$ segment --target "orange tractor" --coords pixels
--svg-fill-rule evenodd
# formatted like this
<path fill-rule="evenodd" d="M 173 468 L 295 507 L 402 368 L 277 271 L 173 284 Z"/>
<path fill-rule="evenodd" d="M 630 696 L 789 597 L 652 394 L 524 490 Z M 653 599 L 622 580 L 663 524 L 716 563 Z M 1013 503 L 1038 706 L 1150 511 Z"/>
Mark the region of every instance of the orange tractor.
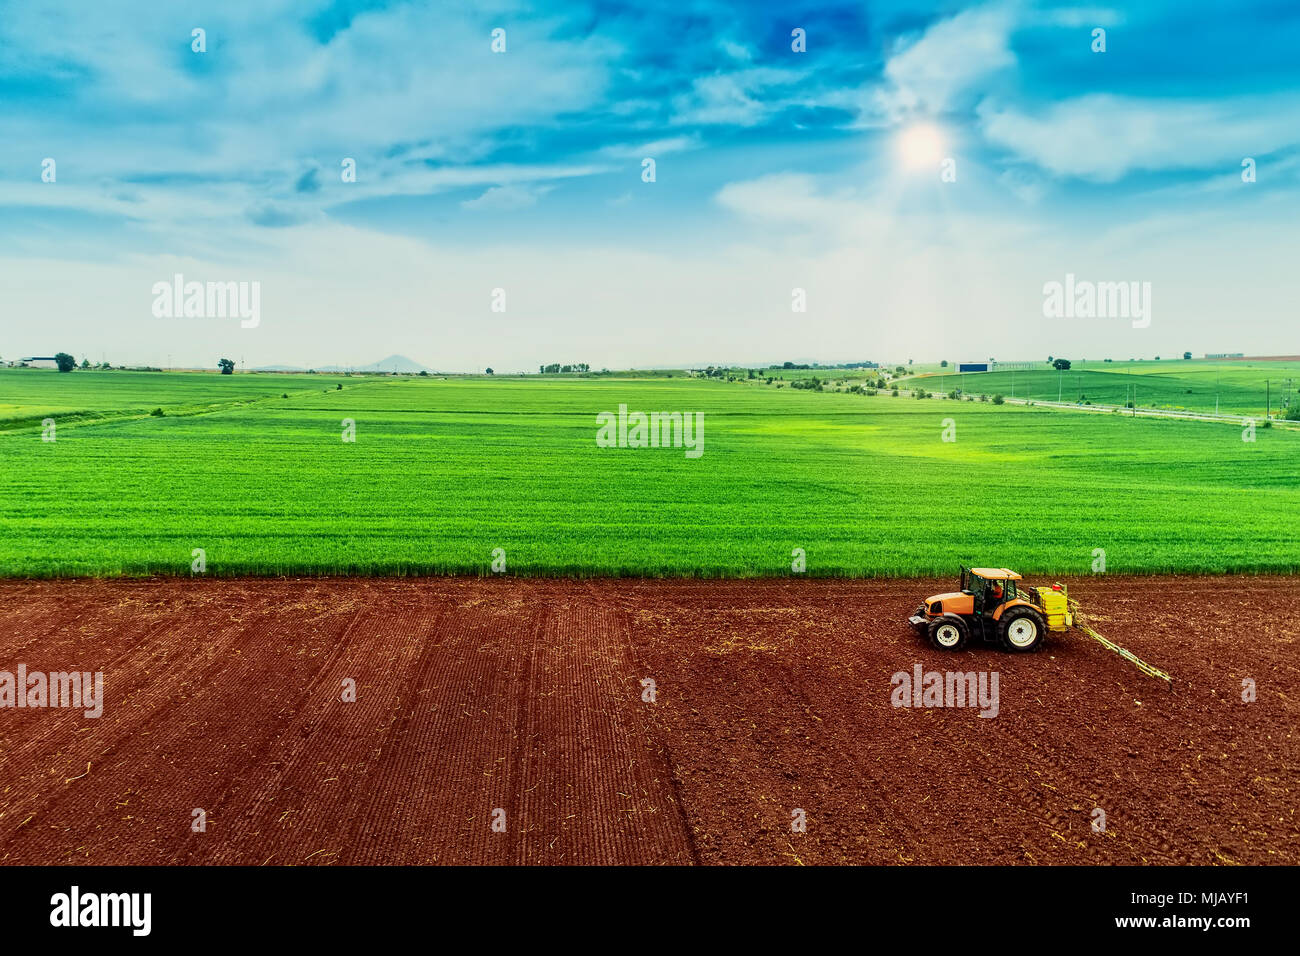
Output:
<path fill-rule="evenodd" d="M 1059 583 L 1048 587 L 1028 587 L 1021 584 L 1021 575 L 1006 568 L 973 568 L 961 567 L 961 591 L 932 595 L 909 619 L 910 624 L 928 637 L 930 644 L 937 649 L 955 651 L 963 648 L 972 635 L 1013 652 L 1030 652 L 1041 646 L 1048 631 L 1065 631 L 1075 623 L 1065 587 Z"/>

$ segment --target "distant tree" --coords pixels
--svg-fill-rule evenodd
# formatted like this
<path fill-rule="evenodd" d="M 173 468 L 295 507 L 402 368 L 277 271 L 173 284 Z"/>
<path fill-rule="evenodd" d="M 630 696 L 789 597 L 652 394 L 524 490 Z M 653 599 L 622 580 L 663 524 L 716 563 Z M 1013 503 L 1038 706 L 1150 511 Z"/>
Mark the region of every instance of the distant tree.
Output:
<path fill-rule="evenodd" d="M 1050 364 L 1054 363 L 1054 357 L 1050 355 L 1046 361 Z"/>
<path fill-rule="evenodd" d="M 1055 369 L 1063 371 L 1065 370 L 1069 370 L 1071 366 L 1071 362 L 1067 359 L 1059 358 L 1054 360 L 1052 364 Z"/>
<path fill-rule="evenodd" d="M 942 360 L 940 364 L 941 364 L 941 367 L 946 368 L 949 364 L 948 360 Z"/>
<path fill-rule="evenodd" d="M 63 352 L 59 352 L 54 356 L 59 372 L 65 373 L 74 370 L 77 364 L 75 358 L 70 354 Z"/>
<path fill-rule="evenodd" d="M 235 364 L 230 358 L 223 358 L 218 361 L 218 366 L 221 374 L 226 375 L 234 374 Z"/>
<path fill-rule="evenodd" d="M 1183 354 L 1183 360 L 1190 360 L 1192 357 L 1192 353 L 1189 351 L 1185 351 Z"/>
<path fill-rule="evenodd" d="M 1003 395 L 997 392 L 992 398 L 992 403 L 998 405 L 1004 404 L 1005 399 Z"/>
<path fill-rule="evenodd" d="M 486 374 L 488 375 L 492 375 L 494 374 L 494 370 L 490 367 L 486 369 Z"/>
<path fill-rule="evenodd" d="M 88 359 L 84 358 L 80 365 L 80 369 L 90 369 L 91 365 L 88 360 Z"/>

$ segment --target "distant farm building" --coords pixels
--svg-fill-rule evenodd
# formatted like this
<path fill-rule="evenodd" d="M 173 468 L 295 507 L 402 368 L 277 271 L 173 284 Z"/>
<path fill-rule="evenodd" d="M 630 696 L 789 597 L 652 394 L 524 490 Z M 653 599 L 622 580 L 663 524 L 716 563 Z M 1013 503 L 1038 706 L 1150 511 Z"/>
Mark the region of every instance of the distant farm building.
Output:
<path fill-rule="evenodd" d="M 1035 363 L 1026 361 L 1004 362 L 996 361 L 992 363 L 992 371 L 999 371 L 1031 370 L 1037 367 Z"/>
<path fill-rule="evenodd" d="M 971 362 L 967 363 L 958 363 L 958 372 L 985 372 L 989 371 L 989 362 Z"/>
<path fill-rule="evenodd" d="M 43 369 L 53 369 L 57 368 L 57 363 L 55 357 L 27 357 L 20 359 L 21 363 L 25 364 L 29 367 Z"/>
<path fill-rule="evenodd" d="M 1208 353 L 1205 356 L 1206 359 L 1239 359 L 1244 358 L 1244 353 L 1216 353 L 1212 354 Z"/>

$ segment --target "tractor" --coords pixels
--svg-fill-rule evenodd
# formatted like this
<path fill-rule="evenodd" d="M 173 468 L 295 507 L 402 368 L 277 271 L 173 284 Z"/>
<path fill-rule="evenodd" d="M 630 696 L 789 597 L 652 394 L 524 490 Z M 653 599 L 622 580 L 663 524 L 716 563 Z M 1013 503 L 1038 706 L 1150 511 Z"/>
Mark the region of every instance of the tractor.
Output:
<path fill-rule="evenodd" d="M 970 568 L 962 566 L 960 591 L 932 595 L 909 619 L 909 624 L 928 637 L 930 644 L 938 650 L 956 651 L 962 649 L 972 636 L 989 643 L 996 643 L 1009 652 L 1029 652 L 1040 648 L 1048 631 L 1065 631 L 1075 623 L 1064 585 L 1056 584 L 1049 587 L 1029 587 L 1021 584 L 1021 575 L 1006 568 Z"/>

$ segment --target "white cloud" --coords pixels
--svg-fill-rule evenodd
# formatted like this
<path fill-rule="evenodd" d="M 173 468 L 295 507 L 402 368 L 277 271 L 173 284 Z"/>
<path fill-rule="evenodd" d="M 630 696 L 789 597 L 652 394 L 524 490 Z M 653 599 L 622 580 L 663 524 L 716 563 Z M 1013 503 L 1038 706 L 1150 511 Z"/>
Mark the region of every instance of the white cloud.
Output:
<path fill-rule="evenodd" d="M 1011 249 L 1018 244 L 1035 242 L 1037 234 L 1034 227 L 1010 216 L 998 218 L 956 211 L 942 202 L 936 205 L 924 200 L 934 196 L 922 187 L 920 193 L 905 195 L 908 183 L 883 171 L 867 185 L 828 185 L 816 177 L 797 173 L 782 173 L 727 184 L 714 197 L 720 207 L 759 227 L 769 246 L 820 248 L 891 245 L 917 250 L 964 245 L 986 249 L 999 244 Z M 977 206 L 983 201 L 979 192 L 971 194 Z M 990 192 L 988 201 L 996 201 L 996 196 Z"/>
<path fill-rule="evenodd" d="M 655 157 L 698 148 L 702 145 L 701 139 L 695 135 L 664 138 L 639 144 L 617 144 L 604 147 L 599 151 L 601 155 L 627 159 L 639 159 L 645 157 Z"/>
<path fill-rule="evenodd" d="M 794 173 L 780 173 L 745 181 L 729 183 L 720 190 L 715 198 L 722 207 L 748 220 L 779 226 L 798 225 L 804 227 L 829 226 L 841 223 L 845 218 L 844 197 L 825 196 L 820 193 L 815 179 L 809 175 Z"/>
<path fill-rule="evenodd" d="M 473 210 L 491 210 L 506 211 L 524 208 L 535 205 L 539 197 L 550 191 L 551 186 L 508 185 L 491 187 L 477 198 L 464 201 L 460 204 L 463 208 Z"/>
<path fill-rule="evenodd" d="M 1235 165 L 1243 156 L 1258 156 L 1300 142 L 1300 97 L 1275 97 L 1271 104 L 1256 96 L 1247 101 L 1222 100 L 1211 102 L 1151 100 L 1096 94 L 1057 103 L 1034 115 L 1013 107 L 1000 108 L 986 101 L 977 110 L 985 138 L 1058 175 L 1110 182 L 1133 170 L 1150 170 L 1202 168 L 1220 163 Z"/>
<path fill-rule="evenodd" d="M 1077 29 L 1079 28 L 1112 27 L 1123 23 L 1125 19 L 1120 12 L 1110 8 L 1092 7 L 1071 7 L 1033 12 L 1027 17 L 1031 22 Z"/>
<path fill-rule="evenodd" d="M 752 52 L 742 44 L 726 39 L 719 41 L 719 48 L 727 55 L 733 59 L 746 62 L 752 60 Z"/>
<path fill-rule="evenodd" d="M 192 54 L 188 47 L 192 16 L 183 12 L 137 17 L 123 24 L 109 16 L 88 16 L 83 6 L 69 0 L 50 0 L 39 8 L 19 6 L 0 18 L 0 73 L 39 74 L 51 84 L 84 76 L 56 106 L 57 119 L 7 107 L 0 115 L 0 163 L 9 168 L 25 162 L 33 142 L 48 156 L 78 155 L 93 140 L 96 175 L 120 179 L 133 174 L 183 170 L 254 182 L 287 158 L 356 156 L 373 173 L 394 144 L 409 145 L 446 161 L 471 162 L 493 148 L 497 130 L 547 125 L 562 114 L 598 107 L 604 97 L 618 48 L 601 34 L 556 36 L 555 22 L 512 16 L 509 55 L 491 54 L 488 33 L 478 13 L 435 5 L 400 5 L 361 13 L 323 45 L 309 33 L 298 4 L 229 0 L 204 17 L 209 52 Z"/>
<path fill-rule="evenodd" d="M 901 46 L 887 61 L 883 73 L 893 87 L 882 93 L 883 105 L 891 112 L 918 110 L 941 112 L 949 107 L 959 94 L 990 74 L 1015 64 L 1017 60 L 1007 44 L 1014 20 L 1006 7 L 991 6 L 968 10 L 932 25 L 915 41 Z"/>
<path fill-rule="evenodd" d="M 1005 170 L 998 175 L 997 181 L 1010 192 L 1024 202 L 1031 204 L 1036 203 L 1042 198 L 1046 191 L 1046 184 L 1039 175 L 1022 168 L 1019 167 Z"/>
<path fill-rule="evenodd" d="M 694 79 L 690 93 L 677 96 L 672 100 L 675 111 L 674 122 L 679 124 L 752 126 L 774 113 L 797 101 L 780 95 L 776 90 L 793 85 L 804 76 L 800 71 L 763 67 L 757 67 L 726 73 L 714 74 Z"/>

